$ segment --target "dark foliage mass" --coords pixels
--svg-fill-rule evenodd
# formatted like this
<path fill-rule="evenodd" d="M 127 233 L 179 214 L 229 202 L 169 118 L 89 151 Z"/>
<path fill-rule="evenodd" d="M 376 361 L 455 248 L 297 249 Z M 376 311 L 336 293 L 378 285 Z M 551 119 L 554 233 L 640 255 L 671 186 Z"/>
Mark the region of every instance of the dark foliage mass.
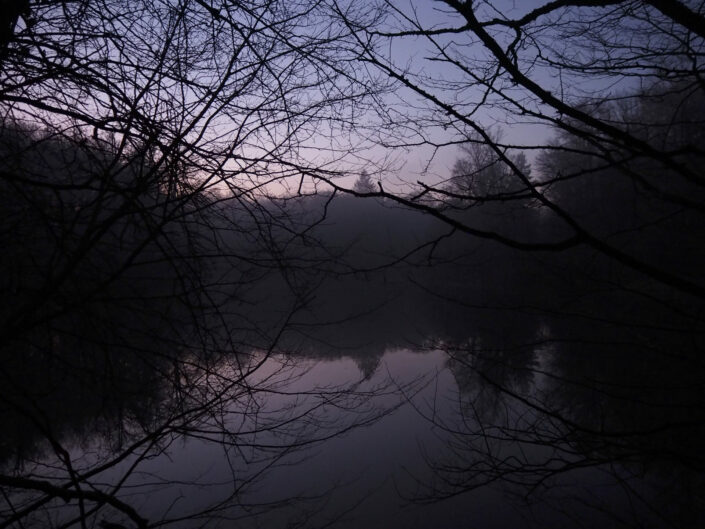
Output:
<path fill-rule="evenodd" d="M 0 491 L 0 527 L 203 527 L 219 526 L 345 527 L 347 516 L 363 511 L 370 491 L 339 500 L 349 477 L 299 490 L 288 480 L 328 443 L 410 407 L 436 439 L 418 450 L 428 472 L 408 471 L 398 488 L 408 501 L 425 504 L 501 489 L 528 527 L 699 527 L 705 523 L 704 403 L 705 399 L 705 210 L 705 6 L 697 1 L 459 2 L 403 5 L 382 0 L 366 2 L 68 1 L 0 1 Z M 401 350 L 443 352 L 454 387 L 424 372 L 398 380 L 384 370 L 384 355 Z M 345 380 L 309 377 L 316 367 L 352 358 L 359 370 Z M 424 157 L 426 171 L 417 179 L 394 165 L 410 156 Z M 175 472 L 168 461 L 178 452 L 189 454 L 189 478 Z M 198 456 L 216 451 L 222 466 L 202 470 Z"/>

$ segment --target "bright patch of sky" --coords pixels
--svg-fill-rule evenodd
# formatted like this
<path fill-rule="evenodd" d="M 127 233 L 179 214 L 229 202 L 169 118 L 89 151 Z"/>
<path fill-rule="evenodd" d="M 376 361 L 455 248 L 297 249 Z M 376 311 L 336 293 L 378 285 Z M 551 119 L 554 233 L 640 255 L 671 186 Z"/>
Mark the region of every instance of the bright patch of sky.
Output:
<path fill-rule="evenodd" d="M 555 110 L 541 105 L 534 95 L 516 85 L 506 73 L 500 71 L 489 85 L 485 82 L 495 74 L 494 58 L 470 31 L 458 31 L 430 36 L 412 35 L 381 38 L 378 50 L 380 58 L 442 104 L 446 104 L 472 120 L 493 136 L 500 136 L 503 143 L 515 146 L 517 152 L 523 148 L 530 162 L 553 135 L 551 127 L 544 120 L 529 116 L 532 111 L 555 117 Z M 473 132 L 471 127 L 443 112 L 426 97 L 400 85 L 387 100 L 396 125 L 380 143 L 385 145 L 372 149 L 370 158 L 382 158 L 389 166 L 378 170 L 384 180 L 399 186 L 419 180 L 434 183 L 447 179 L 460 152 L 457 144 Z M 571 31 L 571 25 L 553 27 L 556 17 L 565 17 L 562 21 L 576 20 L 575 12 L 560 11 L 539 18 L 534 27 L 538 30 L 517 49 L 517 64 L 528 77 L 564 100 L 574 103 L 594 96 L 598 98 L 624 90 L 629 86 L 608 73 L 602 76 L 593 72 L 573 75 L 547 64 L 544 57 L 538 57 L 538 50 L 547 54 L 565 54 L 578 62 L 589 61 L 589 49 L 571 48 L 571 40 L 560 40 L 560 31 Z M 465 22 L 462 16 L 442 1 L 393 1 L 385 32 L 420 30 L 430 32 L 450 28 L 462 28 Z M 477 16 L 480 21 L 495 19 L 518 19 L 534 9 L 546 4 L 546 0 L 487 0 L 474 2 Z M 486 28 L 493 38 L 506 49 L 515 37 L 514 31 L 499 24 Z M 600 17 L 610 14 L 609 9 L 580 8 L 580 24 L 594 16 L 593 27 L 599 28 Z M 620 40 L 620 28 L 628 35 L 632 27 L 616 25 L 609 39 Z M 592 53 L 603 54 L 605 49 L 593 49 Z"/>
<path fill-rule="evenodd" d="M 544 126 L 513 119 L 509 120 L 505 109 L 497 106 L 494 96 L 486 94 L 470 79 L 475 68 L 481 68 L 487 52 L 467 32 L 431 36 L 413 35 L 380 39 L 379 56 L 415 84 L 440 101 L 448 104 L 480 124 L 494 135 L 501 134 L 503 141 L 520 145 L 545 142 L 551 131 Z M 369 154 L 369 160 L 383 160 L 376 169 L 372 163 L 372 174 L 377 173 L 386 184 L 396 187 L 422 180 L 431 183 L 446 180 L 460 151 L 456 144 L 471 132 L 456 119 L 445 119 L 428 99 L 400 84 L 394 94 L 385 100 L 390 106 L 390 115 L 396 124 Z M 443 28 L 458 28 L 464 25 L 463 17 L 442 2 L 415 1 L 393 2 L 386 32 L 407 31 L 415 29 L 436 30 Z M 518 18 L 545 2 L 537 1 L 502 0 L 478 5 L 483 18 Z M 509 94 L 514 90 L 511 86 L 504 86 Z"/>

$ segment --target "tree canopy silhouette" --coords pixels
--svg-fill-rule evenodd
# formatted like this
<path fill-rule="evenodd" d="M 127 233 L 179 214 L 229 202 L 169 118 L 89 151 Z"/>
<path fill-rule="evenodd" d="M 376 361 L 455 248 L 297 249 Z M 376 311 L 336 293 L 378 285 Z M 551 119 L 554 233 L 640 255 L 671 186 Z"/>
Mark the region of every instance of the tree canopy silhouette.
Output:
<path fill-rule="evenodd" d="M 0 414 L 16 427 L 0 447 L 1 526 L 31 526 L 67 506 L 51 523 L 56 526 L 113 524 L 103 513 L 139 527 L 218 516 L 235 520 L 270 508 L 240 503 L 244 489 L 298 450 L 383 416 L 369 398 L 388 388 L 361 388 L 364 381 L 289 391 L 292 357 L 269 364 L 293 327 L 304 335 L 319 286 L 334 277 L 333 298 L 368 304 L 351 279 L 401 264 L 448 265 L 448 275 L 416 270 L 407 285 L 380 279 L 373 301 L 414 285 L 449 304 L 476 306 L 476 336 L 428 337 L 434 348 L 447 351 L 459 390 L 460 424 L 433 423 L 452 438 L 453 462 L 440 468 L 440 496 L 458 494 L 505 477 L 531 489 L 577 467 L 628 464 L 630 469 L 695 462 L 695 483 L 701 483 L 702 461 L 695 454 L 702 432 L 705 235 L 705 4 L 697 0 L 560 0 L 529 3 L 450 0 L 399 4 L 390 0 L 173 0 L 9 0 L 0 3 L 0 362 Z M 125 493 L 141 464 L 167 451 L 178 436 L 223 446 L 231 470 L 228 493 L 205 509 L 158 521 L 146 519 Z M 406 157 L 426 154 L 424 174 L 413 182 L 388 178 Z M 375 375 L 384 346 L 402 342 L 386 337 L 357 359 L 367 379 Z M 529 452 L 496 457 L 505 444 L 541 446 L 560 454 L 543 465 Z M 71 440 L 90 430 L 101 449 L 72 452 Z M 495 309 L 507 312 L 497 333 L 489 332 Z M 668 411 L 646 414 L 639 399 Z M 332 409 L 351 412 L 340 421 L 330 419 Z M 75 403 L 70 410 L 56 410 L 56 403 Z"/>

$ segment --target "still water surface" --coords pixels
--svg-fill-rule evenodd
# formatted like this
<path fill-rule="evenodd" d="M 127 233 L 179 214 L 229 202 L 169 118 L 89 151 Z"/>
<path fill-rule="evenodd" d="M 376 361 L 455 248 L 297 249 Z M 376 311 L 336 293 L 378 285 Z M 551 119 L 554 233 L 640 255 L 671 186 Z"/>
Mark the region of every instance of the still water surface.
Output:
<path fill-rule="evenodd" d="M 274 349 L 206 356 L 167 347 L 149 355 L 90 350 L 84 356 L 54 337 L 55 354 L 38 363 L 28 355 L 5 368 L 14 375 L 4 391 L 3 475 L 27 481 L 5 481 L 3 527 L 121 526 L 465 528 L 536 527 L 694 527 L 703 522 L 702 421 L 702 365 L 683 353 L 664 356 L 658 332 L 625 339 L 624 329 L 540 311 L 464 306 L 442 297 L 388 283 L 362 300 L 348 293 L 346 307 L 336 301 L 362 283 L 333 284 L 316 311 L 292 320 Z"/>

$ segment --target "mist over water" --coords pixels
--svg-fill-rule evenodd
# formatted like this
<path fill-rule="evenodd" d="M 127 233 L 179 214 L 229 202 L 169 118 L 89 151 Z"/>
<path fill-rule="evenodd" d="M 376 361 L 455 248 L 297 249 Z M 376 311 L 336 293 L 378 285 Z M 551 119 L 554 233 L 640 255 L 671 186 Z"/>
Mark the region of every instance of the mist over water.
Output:
<path fill-rule="evenodd" d="M 375 201 L 338 200 L 312 235 L 323 247 L 342 252 L 333 270 L 315 266 L 236 271 L 215 260 L 206 263 L 202 284 L 219 309 L 205 304 L 195 320 L 180 296 L 171 295 L 168 274 L 149 281 L 150 289 L 167 294 L 93 305 L 62 315 L 4 352 L 2 472 L 33 476 L 35 490 L 68 472 L 89 475 L 99 495 L 114 490 L 119 504 L 109 504 L 92 519 L 131 526 L 136 520 L 169 521 L 179 527 L 263 524 L 269 526 L 401 527 L 612 526 L 663 526 L 664 521 L 694 526 L 702 522 L 701 468 L 703 365 L 695 353 L 702 335 L 690 326 L 690 314 L 675 312 L 661 300 L 642 300 L 638 306 L 624 292 L 598 289 L 594 271 L 587 279 L 575 263 L 585 256 L 544 257 L 451 237 L 432 247 L 423 247 L 423 237 L 435 238 L 437 226 L 424 217 Z M 60 526 L 79 514 L 79 505 L 59 491 L 26 519 Z M 250 279 L 236 297 L 227 297 L 215 287 L 228 275 L 250 273 Z M 5 496 L 5 507 L 33 506 L 32 491 Z M 316 261 L 316 254 L 299 245 L 288 248 L 292 262 Z M 301 209 L 315 216 L 315 203 Z M 408 258 L 388 266 L 400 253 Z"/>

